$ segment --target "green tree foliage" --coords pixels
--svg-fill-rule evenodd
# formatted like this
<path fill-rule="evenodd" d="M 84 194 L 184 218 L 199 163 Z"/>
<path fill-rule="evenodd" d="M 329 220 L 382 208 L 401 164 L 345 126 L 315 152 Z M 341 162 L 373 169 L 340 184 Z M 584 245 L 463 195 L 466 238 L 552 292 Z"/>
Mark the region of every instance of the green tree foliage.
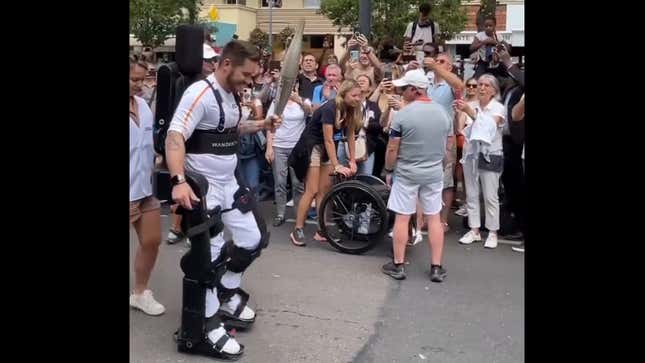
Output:
<path fill-rule="evenodd" d="M 202 2 L 201 0 L 130 0 L 130 33 L 146 47 L 157 47 L 163 45 L 166 39 L 173 35 L 177 26 L 183 23 L 189 23 L 193 24 L 197 21 L 199 12 Z"/>
<path fill-rule="evenodd" d="M 418 5 L 426 1 L 421 0 L 413 1 L 391 0 L 372 0 L 372 34 L 367 35 L 377 40 L 390 35 L 396 43 L 401 44 L 407 24 L 418 18 Z M 439 24 L 440 31 L 439 38 L 444 41 L 450 39 L 456 34 L 463 30 L 467 21 L 466 11 L 459 0 L 431 0 L 432 7 L 431 18 Z M 359 0 L 321 0 L 321 13 L 328 17 L 339 30 L 344 27 L 357 28 L 359 13 Z"/>

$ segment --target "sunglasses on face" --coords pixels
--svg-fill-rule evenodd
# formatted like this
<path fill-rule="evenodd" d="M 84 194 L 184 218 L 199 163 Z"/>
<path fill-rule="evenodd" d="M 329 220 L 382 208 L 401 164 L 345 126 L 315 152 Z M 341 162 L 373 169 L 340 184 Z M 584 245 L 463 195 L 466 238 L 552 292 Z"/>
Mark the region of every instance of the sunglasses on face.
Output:
<path fill-rule="evenodd" d="M 477 88 L 477 84 L 469 84 L 468 83 L 467 88 Z"/>

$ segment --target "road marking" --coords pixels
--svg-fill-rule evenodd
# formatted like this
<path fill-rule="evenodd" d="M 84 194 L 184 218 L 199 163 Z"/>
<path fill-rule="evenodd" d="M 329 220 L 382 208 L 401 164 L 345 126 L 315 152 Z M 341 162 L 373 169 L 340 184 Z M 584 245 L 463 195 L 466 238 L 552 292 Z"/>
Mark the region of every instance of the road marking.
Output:
<path fill-rule="evenodd" d="M 307 219 L 305 220 L 305 224 L 316 225 L 318 224 L 318 222 L 313 220 Z M 285 222 L 290 223 L 295 223 L 295 219 L 289 218 L 290 219 L 285 219 Z"/>

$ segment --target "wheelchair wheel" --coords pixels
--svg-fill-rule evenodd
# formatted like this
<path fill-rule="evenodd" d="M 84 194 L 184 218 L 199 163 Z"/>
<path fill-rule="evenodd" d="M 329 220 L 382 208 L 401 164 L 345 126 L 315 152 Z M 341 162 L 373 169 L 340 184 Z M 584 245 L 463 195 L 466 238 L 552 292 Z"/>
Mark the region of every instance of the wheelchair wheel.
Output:
<path fill-rule="evenodd" d="M 319 212 L 319 223 L 322 232 L 333 247 L 342 252 L 352 254 L 361 254 L 373 248 L 382 238 L 387 231 L 389 215 L 383 198 L 371 186 L 359 181 L 352 180 L 336 184 L 327 195 L 323 198 Z"/>
<path fill-rule="evenodd" d="M 380 179 L 372 175 L 364 174 L 359 174 L 354 177 L 354 180 L 360 181 L 372 186 L 381 185 L 387 185 Z"/>

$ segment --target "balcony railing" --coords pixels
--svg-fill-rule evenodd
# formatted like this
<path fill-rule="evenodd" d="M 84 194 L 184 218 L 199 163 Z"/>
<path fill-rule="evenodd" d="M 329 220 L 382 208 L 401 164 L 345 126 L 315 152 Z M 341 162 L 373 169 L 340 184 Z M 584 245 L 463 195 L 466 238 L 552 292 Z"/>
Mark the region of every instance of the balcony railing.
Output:
<path fill-rule="evenodd" d="M 473 42 L 474 36 L 478 33 L 474 31 L 465 31 L 455 35 L 451 40 L 446 41 L 446 44 L 470 44 Z M 498 37 L 510 44 L 512 44 L 512 32 L 498 32 Z"/>

